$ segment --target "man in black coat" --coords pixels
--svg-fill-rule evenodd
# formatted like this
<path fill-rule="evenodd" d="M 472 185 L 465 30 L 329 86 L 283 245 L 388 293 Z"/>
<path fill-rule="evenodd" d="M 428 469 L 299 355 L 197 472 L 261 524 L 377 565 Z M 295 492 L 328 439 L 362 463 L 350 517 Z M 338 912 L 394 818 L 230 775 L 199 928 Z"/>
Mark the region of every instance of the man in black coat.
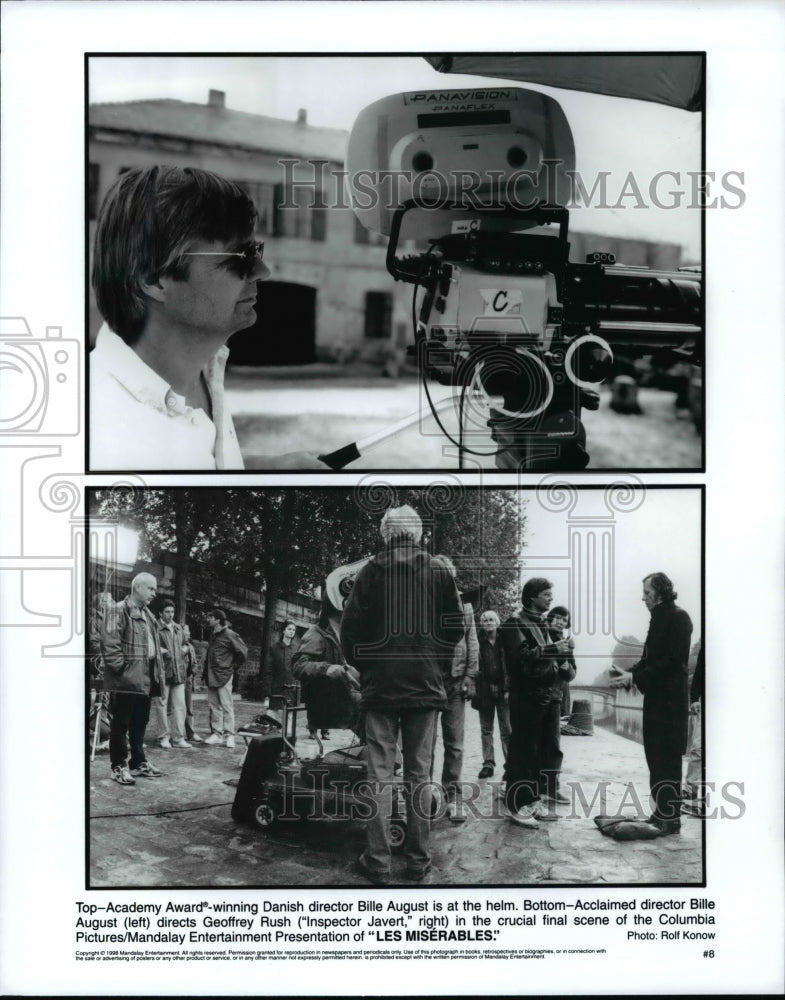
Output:
<path fill-rule="evenodd" d="M 676 833 L 680 830 L 680 798 L 682 758 L 686 748 L 688 725 L 688 661 L 692 631 L 692 623 L 687 613 L 675 604 L 677 595 L 669 578 L 664 573 L 655 573 L 644 578 L 642 599 L 652 615 L 642 658 L 626 675 L 610 680 L 614 687 L 629 687 L 633 684 L 644 694 L 643 717 L 643 743 L 650 774 L 650 788 L 655 807 L 649 821 L 664 835 Z"/>
<path fill-rule="evenodd" d="M 374 813 L 366 825 L 366 847 L 358 863 L 360 872 L 372 883 L 385 884 L 390 881 L 390 854 L 389 823 L 397 742 L 401 742 L 407 815 L 406 864 L 405 876 L 412 881 L 424 881 L 431 867 L 429 849 L 432 747 L 437 714 L 446 702 L 444 676 L 451 666 L 454 647 L 464 635 L 464 615 L 455 582 L 447 567 L 421 547 L 422 521 L 413 507 L 390 508 L 383 519 L 379 530 L 387 546 L 361 569 L 344 608 L 341 624 L 341 641 L 346 661 L 358 670 L 365 723 L 368 776 L 373 788 Z"/>
<path fill-rule="evenodd" d="M 552 640 L 545 616 L 553 600 L 552 585 L 546 578 L 535 577 L 526 581 L 521 594 L 522 608 L 519 614 L 511 617 L 502 625 L 502 646 L 509 679 L 511 736 L 509 741 L 505 774 L 507 783 L 505 797 L 509 820 L 519 826 L 536 829 L 544 810 L 541 799 L 546 799 L 551 803 L 566 803 L 570 801 L 559 789 L 562 754 L 560 747 L 560 715 L 562 678 L 574 676 L 574 667 L 571 663 L 572 640 Z"/>

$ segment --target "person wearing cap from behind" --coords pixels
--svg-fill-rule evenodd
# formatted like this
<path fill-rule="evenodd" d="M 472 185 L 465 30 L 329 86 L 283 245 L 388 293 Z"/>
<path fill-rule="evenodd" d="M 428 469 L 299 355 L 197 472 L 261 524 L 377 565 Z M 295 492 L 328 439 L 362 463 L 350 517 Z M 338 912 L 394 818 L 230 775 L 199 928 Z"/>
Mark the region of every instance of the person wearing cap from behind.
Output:
<path fill-rule="evenodd" d="M 455 582 L 446 566 L 421 547 L 422 521 L 414 508 L 404 506 L 388 509 L 381 522 L 380 533 L 386 546 L 361 569 L 347 599 L 341 624 L 342 647 L 347 661 L 359 670 L 366 737 L 366 758 L 374 808 L 366 827 L 366 846 L 357 863 L 358 874 L 374 884 L 387 885 L 391 880 L 390 823 L 397 744 L 400 735 L 403 764 L 403 787 L 407 819 L 404 877 L 418 883 L 428 879 L 431 868 L 430 848 L 431 794 L 430 772 L 437 712 L 446 705 L 443 666 L 464 634 L 464 615 Z"/>

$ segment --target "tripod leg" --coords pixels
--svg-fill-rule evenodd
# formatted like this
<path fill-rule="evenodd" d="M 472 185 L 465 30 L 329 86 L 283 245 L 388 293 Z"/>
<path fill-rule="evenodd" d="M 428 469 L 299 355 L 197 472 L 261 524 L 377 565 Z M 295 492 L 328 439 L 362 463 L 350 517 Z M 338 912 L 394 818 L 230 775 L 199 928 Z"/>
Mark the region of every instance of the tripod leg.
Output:
<path fill-rule="evenodd" d="M 96 693 L 96 697 L 93 706 L 95 710 L 94 717 L 94 731 L 91 743 L 91 754 L 90 761 L 94 761 L 100 739 L 101 724 L 103 700 L 103 692 L 101 691 Z"/>

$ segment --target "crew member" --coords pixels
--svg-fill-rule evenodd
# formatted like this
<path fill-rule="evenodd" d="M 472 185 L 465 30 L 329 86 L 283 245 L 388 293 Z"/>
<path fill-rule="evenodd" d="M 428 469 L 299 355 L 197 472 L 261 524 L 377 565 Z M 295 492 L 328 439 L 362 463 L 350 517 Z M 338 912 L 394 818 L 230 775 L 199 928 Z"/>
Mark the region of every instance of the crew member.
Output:
<path fill-rule="evenodd" d="M 190 167 L 154 166 L 124 171 L 107 194 L 97 219 L 92 278 L 97 305 L 105 321 L 90 357 L 90 469 L 189 470 L 243 469 L 244 462 L 224 396 L 224 371 L 229 353 L 226 343 L 231 334 L 254 325 L 257 284 L 271 275 L 263 259 L 263 243 L 253 240 L 257 214 L 252 201 L 236 184 L 208 171 Z M 280 469 L 325 468 L 312 453 L 302 452 L 254 461 L 254 466 Z"/>
<path fill-rule="evenodd" d="M 157 591 L 157 580 L 150 573 L 139 573 L 132 581 L 130 594 L 118 604 L 106 609 L 101 628 L 100 646 L 104 665 L 104 688 L 112 693 L 112 714 L 110 728 L 110 763 L 112 780 L 123 786 L 134 785 L 136 777 L 157 778 L 163 773 L 146 759 L 144 739 L 150 711 L 151 697 L 158 697 L 164 687 L 164 669 L 156 619 L 148 608 Z"/>

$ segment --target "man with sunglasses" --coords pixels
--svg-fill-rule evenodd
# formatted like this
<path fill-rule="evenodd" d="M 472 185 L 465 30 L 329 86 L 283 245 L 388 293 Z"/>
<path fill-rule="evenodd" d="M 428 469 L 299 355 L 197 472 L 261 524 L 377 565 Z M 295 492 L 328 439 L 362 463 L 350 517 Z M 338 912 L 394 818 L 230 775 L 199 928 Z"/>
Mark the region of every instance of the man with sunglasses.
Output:
<path fill-rule="evenodd" d="M 223 382 L 230 335 L 254 324 L 257 283 L 271 276 L 263 260 L 263 244 L 253 240 L 257 215 L 252 201 L 237 185 L 215 174 L 194 168 L 159 166 L 125 171 L 107 194 L 97 221 L 92 280 L 98 307 L 105 320 L 90 359 L 90 469 L 189 470 L 242 469 L 244 465 L 232 420 L 225 406 Z M 255 461 L 255 466 L 279 469 L 325 468 L 313 453 L 301 452 Z"/>

